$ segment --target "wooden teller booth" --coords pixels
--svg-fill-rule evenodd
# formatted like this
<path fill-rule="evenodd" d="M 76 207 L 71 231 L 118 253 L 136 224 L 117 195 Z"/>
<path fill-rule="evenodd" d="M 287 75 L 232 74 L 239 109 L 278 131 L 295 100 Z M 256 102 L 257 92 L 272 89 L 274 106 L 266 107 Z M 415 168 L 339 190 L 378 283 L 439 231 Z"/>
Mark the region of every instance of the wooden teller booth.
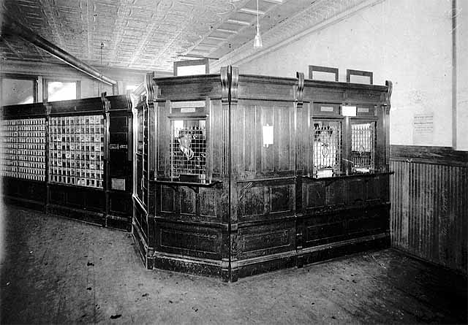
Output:
<path fill-rule="evenodd" d="M 389 230 L 389 147 L 388 138 L 391 82 L 381 86 L 327 81 L 306 80 L 301 72 L 294 79 L 239 74 L 238 69 L 230 66 L 221 69 L 220 74 L 146 79 L 146 97 L 133 107 L 133 142 L 134 151 L 132 231 L 147 269 L 159 268 L 217 277 L 228 281 L 268 271 L 311 263 L 364 250 L 388 247 L 390 243 Z"/>

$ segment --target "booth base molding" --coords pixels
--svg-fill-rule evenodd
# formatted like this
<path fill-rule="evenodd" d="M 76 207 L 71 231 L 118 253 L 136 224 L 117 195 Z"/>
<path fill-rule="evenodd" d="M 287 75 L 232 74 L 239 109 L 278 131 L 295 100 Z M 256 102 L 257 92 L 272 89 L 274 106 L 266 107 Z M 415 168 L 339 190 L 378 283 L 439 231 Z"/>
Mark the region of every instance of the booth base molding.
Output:
<path fill-rule="evenodd" d="M 296 266 L 296 251 L 292 252 L 279 253 L 271 255 L 253 258 L 238 261 L 238 278 L 243 278 L 251 276 L 283 269 L 294 267 Z"/>
<path fill-rule="evenodd" d="M 45 182 L 4 176 L 0 178 L 0 191 L 1 195 L 0 199 L 3 199 L 4 203 L 44 212 L 47 202 L 47 187 Z"/>
<path fill-rule="evenodd" d="M 126 217 L 113 215 L 112 214 L 108 214 L 105 218 L 105 227 L 124 230 L 127 231 L 131 231 L 131 216 Z"/>
<path fill-rule="evenodd" d="M 38 201 L 22 198 L 11 196 L 4 195 L 3 197 L 3 201 L 4 203 L 26 208 L 36 210 L 43 212 L 45 212 L 46 208 L 45 202 L 43 201 Z"/>
<path fill-rule="evenodd" d="M 67 218 L 81 221 L 87 223 L 100 226 L 105 226 L 105 214 L 103 213 L 78 209 L 51 204 L 46 206 L 46 212 L 52 214 Z"/>
<path fill-rule="evenodd" d="M 5 204 L 12 205 L 52 214 L 57 216 L 80 221 L 98 226 L 127 231 L 131 231 L 131 224 L 132 216 L 125 217 L 112 215 L 110 214 L 107 215 L 103 212 L 90 211 L 85 209 L 74 208 L 56 204 L 46 204 L 45 200 L 38 201 L 14 196 L 4 195 L 1 198 Z"/>
<path fill-rule="evenodd" d="M 368 251 L 378 250 L 388 248 L 390 247 L 390 233 L 383 233 L 369 236 L 356 238 L 348 240 L 301 249 L 298 253 L 298 260 L 300 260 L 299 265 L 304 265 L 319 262 L 357 253 Z"/>
<path fill-rule="evenodd" d="M 150 270 L 154 268 L 154 249 L 149 246 L 147 242 L 139 228 L 134 222 L 132 225 L 132 234 L 133 240 L 136 245 L 135 249 L 141 258 L 144 265 L 146 269 L 150 269 Z"/>
<path fill-rule="evenodd" d="M 219 260 L 215 260 L 203 259 L 191 257 L 183 257 L 176 255 L 169 254 L 156 252 L 154 255 L 154 268 L 180 272 L 197 275 L 201 275 L 211 277 L 215 277 L 219 278 L 223 276 L 221 275 L 227 273 L 222 271 L 222 262 Z M 229 279 L 222 279 L 227 281 Z"/>
<path fill-rule="evenodd" d="M 177 255 L 173 254 L 158 252 L 148 246 L 137 227 L 133 227 L 133 237 L 137 245 L 137 250 L 147 269 L 159 269 L 197 275 L 220 278 L 226 282 L 236 282 L 238 279 L 283 269 L 295 267 L 301 268 L 305 265 L 324 261 L 357 253 L 389 248 L 390 246 L 390 235 L 388 232 L 340 241 L 296 250 L 257 257 L 233 261 L 223 260 L 215 260 Z"/>

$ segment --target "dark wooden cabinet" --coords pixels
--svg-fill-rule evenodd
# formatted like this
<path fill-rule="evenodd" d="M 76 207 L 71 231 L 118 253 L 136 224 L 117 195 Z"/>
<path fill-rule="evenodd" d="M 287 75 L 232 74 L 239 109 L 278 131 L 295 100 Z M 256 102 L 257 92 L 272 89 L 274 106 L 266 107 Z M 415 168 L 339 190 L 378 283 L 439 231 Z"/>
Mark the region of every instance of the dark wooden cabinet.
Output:
<path fill-rule="evenodd" d="M 130 230 L 132 217 L 132 191 L 133 187 L 132 164 L 132 117 L 131 104 L 125 96 L 103 96 L 102 97 L 21 105 L 5 106 L 1 108 L 2 120 L 2 136 L 1 147 L 4 158 L 1 163 L 3 186 L 2 196 L 9 202 L 104 226 Z"/>
<path fill-rule="evenodd" d="M 196 76 L 147 79 L 147 100 L 135 105 L 133 115 L 138 125 L 134 130 L 134 184 L 133 195 L 134 209 L 133 232 L 146 266 L 216 276 L 228 281 L 235 281 L 239 278 L 280 268 L 296 266 L 350 253 L 389 245 L 389 205 L 388 125 L 391 85 L 379 86 L 307 80 L 299 72 L 296 78 L 280 78 L 239 74 L 237 68 L 226 67 L 218 74 Z"/>
<path fill-rule="evenodd" d="M 22 106 L 21 110 L 17 109 L 13 106 L 7 110 L 2 110 L 0 148 L 0 164 L 2 180 L 2 192 L 4 200 L 11 203 L 20 204 L 26 207 L 35 209 L 44 210 L 47 193 L 46 189 L 47 167 L 48 158 L 47 153 L 47 122 L 45 116 L 45 107 L 40 104 L 28 104 Z"/>
<path fill-rule="evenodd" d="M 131 217 L 133 206 L 132 200 L 133 180 L 133 157 L 132 153 L 133 135 L 133 119 L 131 107 L 131 103 L 126 96 L 108 96 L 103 98 L 104 105 L 108 122 L 108 138 L 107 181 L 107 191 L 106 218 L 106 226 L 131 230 Z"/>

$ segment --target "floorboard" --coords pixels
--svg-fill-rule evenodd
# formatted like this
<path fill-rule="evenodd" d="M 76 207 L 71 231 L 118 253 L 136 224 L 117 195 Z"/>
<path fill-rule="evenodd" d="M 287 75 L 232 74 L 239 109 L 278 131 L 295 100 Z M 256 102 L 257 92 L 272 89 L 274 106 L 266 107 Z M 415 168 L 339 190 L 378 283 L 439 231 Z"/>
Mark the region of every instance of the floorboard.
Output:
<path fill-rule="evenodd" d="M 224 283 L 220 280 L 157 270 L 149 271 L 144 268 L 129 233 L 100 227 L 16 207 L 6 206 L 3 210 L 3 247 L 1 260 L 0 307 L 1 324 L 266 324 L 467 324 L 467 280 L 464 276 L 410 257 L 396 250 L 390 249 L 359 254 L 305 267 L 284 270 L 242 279 L 235 283 Z"/>

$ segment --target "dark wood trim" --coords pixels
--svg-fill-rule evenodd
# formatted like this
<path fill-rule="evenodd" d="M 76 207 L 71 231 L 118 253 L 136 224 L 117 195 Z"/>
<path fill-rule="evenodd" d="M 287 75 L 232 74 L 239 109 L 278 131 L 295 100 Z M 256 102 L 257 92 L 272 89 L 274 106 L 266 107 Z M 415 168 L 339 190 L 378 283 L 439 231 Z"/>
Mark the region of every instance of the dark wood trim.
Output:
<path fill-rule="evenodd" d="M 153 83 L 159 87 L 163 85 L 173 85 L 189 83 L 196 81 L 204 82 L 211 81 L 215 82 L 219 80 L 219 74 L 207 74 L 203 75 L 197 75 L 170 77 L 163 77 L 153 78 L 151 74 L 147 77 L 150 84 L 145 87 L 148 89 L 153 87 Z M 161 99 L 158 94 L 158 97 L 154 96 L 147 96 L 151 101 Z"/>
<path fill-rule="evenodd" d="M 4 106 L 0 107 L 0 117 L 4 119 L 15 119 L 36 118 L 40 118 L 45 117 L 46 113 L 46 107 L 41 103 L 32 103 L 30 104 L 12 105 Z"/>
<path fill-rule="evenodd" d="M 360 91 L 372 91 L 377 93 L 382 92 L 388 92 L 388 86 L 382 85 L 361 84 L 355 83 L 339 82 L 329 81 L 315 80 L 305 79 L 305 87 L 322 88 L 327 88 L 332 89 L 336 91 L 344 90 L 351 91 L 355 90 Z"/>
<path fill-rule="evenodd" d="M 94 98 L 79 99 L 48 102 L 47 104 L 50 105 L 50 116 L 73 116 L 99 114 L 103 114 L 103 105 L 101 97 L 92 97 Z"/>
<path fill-rule="evenodd" d="M 390 161 L 403 161 L 445 165 L 452 166 L 468 167 L 468 151 L 458 151 L 448 147 L 426 146 L 413 146 L 395 145 L 391 145 Z"/>

